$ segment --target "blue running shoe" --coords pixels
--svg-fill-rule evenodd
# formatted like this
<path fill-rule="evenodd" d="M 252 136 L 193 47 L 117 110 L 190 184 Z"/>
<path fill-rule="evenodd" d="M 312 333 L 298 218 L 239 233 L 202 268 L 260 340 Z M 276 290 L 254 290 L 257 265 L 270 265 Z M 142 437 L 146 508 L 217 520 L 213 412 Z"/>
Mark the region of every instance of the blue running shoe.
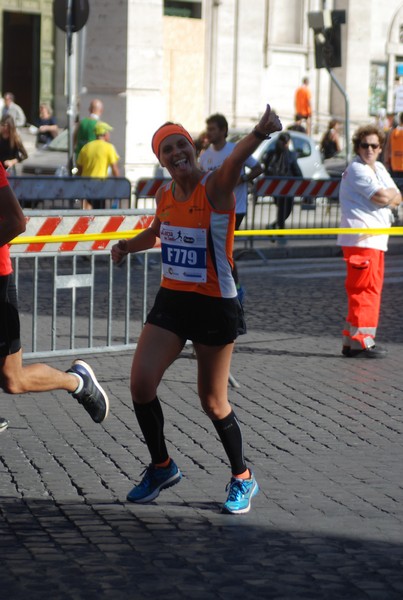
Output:
<path fill-rule="evenodd" d="M 152 501 L 158 496 L 161 490 L 171 487 L 180 481 L 182 477 L 182 475 L 179 469 L 172 459 L 169 466 L 165 468 L 157 468 L 152 464 L 145 468 L 143 472 L 144 476 L 139 484 L 134 487 L 127 495 L 127 500 L 131 502 L 144 504 Z"/>
<path fill-rule="evenodd" d="M 241 514 L 249 512 L 251 505 L 251 499 L 256 496 L 259 490 L 259 487 L 252 472 L 251 473 L 251 478 L 245 480 L 232 477 L 225 490 L 229 490 L 228 497 L 222 508 L 222 512 L 233 514 Z"/>

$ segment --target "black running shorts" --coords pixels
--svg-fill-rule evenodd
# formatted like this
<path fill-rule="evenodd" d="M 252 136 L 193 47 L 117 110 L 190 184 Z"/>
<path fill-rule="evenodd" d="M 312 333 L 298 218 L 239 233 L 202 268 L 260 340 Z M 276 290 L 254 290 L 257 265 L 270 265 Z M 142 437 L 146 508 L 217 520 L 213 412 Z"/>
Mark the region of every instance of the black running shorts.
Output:
<path fill-rule="evenodd" d="M 172 291 L 161 287 L 157 294 L 154 305 L 147 317 L 147 322 L 173 332 L 184 340 L 190 340 L 195 343 L 214 346 L 219 346 L 231 343 L 240 335 L 247 332 L 242 308 L 238 298 L 217 298 L 191 292 Z"/>
<path fill-rule="evenodd" d="M 20 323 L 18 310 L 17 293 L 13 275 L 12 274 L 5 276 L 0 276 L 0 358 L 17 352 L 21 349 L 20 332 Z"/>

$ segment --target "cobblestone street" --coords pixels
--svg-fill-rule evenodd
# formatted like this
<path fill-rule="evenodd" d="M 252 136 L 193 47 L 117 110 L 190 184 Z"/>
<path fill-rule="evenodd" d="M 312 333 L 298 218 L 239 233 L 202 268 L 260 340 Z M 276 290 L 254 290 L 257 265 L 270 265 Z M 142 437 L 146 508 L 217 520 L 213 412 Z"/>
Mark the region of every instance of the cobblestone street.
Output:
<path fill-rule="evenodd" d="M 111 413 L 104 426 L 95 425 L 78 404 L 63 392 L 12 397 L 1 394 L 0 414 L 10 420 L 10 428 L 0 435 L 0 548 L 2 597 L 14 600 L 51 598 L 55 600 L 108 599 L 115 600 L 160 598 L 165 600 L 294 599 L 402 600 L 403 594 L 403 491 L 402 487 L 403 321 L 402 300 L 403 266 L 400 256 L 388 256 L 378 341 L 390 351 L 385 360 L 346 359 L 341 356 L 341 329 L 345 315 L 344 270 L 342 258 L 296 259 L 239 262 L 241 280 L 246 289 L 245 310 L 249 333 L 238 339 L 231 370 L 240 387 L 230 389 L 230 398 L 243 429 L 247 459 L 254 470 L 261 488 L 249 514 L 236 517 L 219 513 L 230 472 L 214 429 L 201 410 L 197 399 L 195 362 L 188 348 L 168 371 L 159 392 L 164 406 L 168 448 L 185 476 L 180 484 L 164 492 L 151 505 L 129 505 L 124 499 L 149 460 L 136 423 L 129 395 L 130 352 L 88 356 L 111 400 Z M 46 362 L 66 370 L 70 359 L 58 358 Z"/>

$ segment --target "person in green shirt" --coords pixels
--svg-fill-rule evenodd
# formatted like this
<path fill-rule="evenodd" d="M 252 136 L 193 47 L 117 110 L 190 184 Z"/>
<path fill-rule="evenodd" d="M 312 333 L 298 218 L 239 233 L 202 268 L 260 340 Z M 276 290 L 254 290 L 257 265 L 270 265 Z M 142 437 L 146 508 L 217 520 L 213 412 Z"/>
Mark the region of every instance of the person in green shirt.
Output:
<path fill-rule="evenodd" d="M 80 121 L 74 133 L 74 137 L 73 142 L 75 155 L 77 159 L 81 149 L 87 142 L 92 141 L 96 139 L 95 126 L 101 117 L 104 109 L 102 101 L 98 99 L 93 99 L 90 104 L 89 109 L 90 115 Z"/>

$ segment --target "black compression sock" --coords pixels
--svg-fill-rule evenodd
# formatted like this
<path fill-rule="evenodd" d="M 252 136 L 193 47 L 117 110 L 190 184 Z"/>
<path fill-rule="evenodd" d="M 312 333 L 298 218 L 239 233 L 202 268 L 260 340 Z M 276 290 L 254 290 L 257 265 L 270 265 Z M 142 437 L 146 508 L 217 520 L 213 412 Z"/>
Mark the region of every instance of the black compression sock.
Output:
<path fill-rule="evenodd" d="M 134 404 L 134 408 L 138 422 L 144 437 L 151 456 L 152 463 L 157 464 L 165 462 L 169 457 L 164 436 L 164 418 L 162 409 L 157 396 L 152 402 L 145 404 Z"/>
<path fill-rule="evenodd" d="M 232 474 L 235 475 L 244 473 L 247 468 L 243 453 L 243 444 L 242 435 L 239 423 L 233 411 L 226 417 L 222 419 L 212 421 L 220 438 L 231 465 Z"/>

